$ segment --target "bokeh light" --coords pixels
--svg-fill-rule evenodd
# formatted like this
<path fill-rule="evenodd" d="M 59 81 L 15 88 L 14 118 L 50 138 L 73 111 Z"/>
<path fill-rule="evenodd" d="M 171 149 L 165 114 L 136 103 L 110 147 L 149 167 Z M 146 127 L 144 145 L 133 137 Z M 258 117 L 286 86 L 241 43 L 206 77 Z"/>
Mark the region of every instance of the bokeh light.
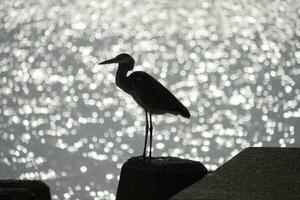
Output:
<path fill-rule="evenodd" d="M 136 60 L 135 70 L 145 70 L 170 89 L 190 110 L 192 117 L 188 120 L 172 115 L 156 116 L 154 122 L 154 156 L 175 156 L 203 162 L 209 170 L 214 170 L 246 147 L 259 146 L 300 147 L 299 133 L 300 102 L 300 6 L 293 1 L 207 1 L 153 0 L 141 1 L 81 0 L 72 2 L 64 0 L 47 1 L 35 0 L 2 1 L 0 8 L 0 84 L 0 178 L 41 179 L 50 185 L 53 199 L 115 199 L 117 185 L 122 164 L 130 157 L 140 155 L 143 148 L 145 117 L 143 112 L 129 95 L 117 88 L 114 82 L 116 65 L 97 66 L 98 62 L 113 57 L 122 52 L 131 53 Z"/>

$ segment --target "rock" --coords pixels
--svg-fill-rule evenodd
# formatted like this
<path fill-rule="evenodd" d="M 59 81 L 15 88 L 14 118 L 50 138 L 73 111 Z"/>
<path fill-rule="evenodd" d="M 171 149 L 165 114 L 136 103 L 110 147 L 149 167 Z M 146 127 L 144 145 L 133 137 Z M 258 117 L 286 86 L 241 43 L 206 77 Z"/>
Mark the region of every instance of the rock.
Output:
<path fill-rule="evenodd" d="M 149 159 L 144 159 L 141 157 L 132 157 L 122 166 L 120 179 L 117 192 L 117 200 L 153 200 L 162 200 L 170 198 L 171 196 L 200 179 L 207 174 L 207 169 L 199 162 L 183 159 L 171 157 L 160 157 L 152 158 L 151 163 Z"/>
<path fill-rule="evenodd" d="M 0 189 L 24 189 L 22 190 L 26 189 L 30 191 L 34 194 L 36 195 L 37 199 L 44 200 L 51 200 L 50 189 L 44 182 L 37 180 L 0 180 Z"/>
<path fill-rule="evenodd" d="M 209 174 L 199 181 L 172 197 L 171 200 L 218 200 L 222 199 L 243 200 L 279 200 L 300 199 L 300 148 L 289 148 L 266 147 L 262 148 L 248 148 L 243 151 L 219 168 L 214 173 Z"/>
<path fill-rule="evenodd" d="M 33 193 L 30 190 L 21 188 L 3 189 L 0 188 L 0 199 L 3 200 L 38 200 L 37 196 Z"/>

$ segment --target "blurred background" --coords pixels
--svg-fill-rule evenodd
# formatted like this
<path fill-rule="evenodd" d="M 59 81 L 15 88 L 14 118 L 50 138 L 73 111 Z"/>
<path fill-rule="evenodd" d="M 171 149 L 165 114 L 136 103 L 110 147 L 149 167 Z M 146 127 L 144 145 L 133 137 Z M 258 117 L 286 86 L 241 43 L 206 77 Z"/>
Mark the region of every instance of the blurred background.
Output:
<path fill-rule="evenodd" d="M 123 163 L 130 157 L 141 155 L 143 148 L 145 119 L 143 111 L 131 97 L 116 87 L 115 82 L 116 65 L 97 66 L 96 64 L 126 51 L 136 59 L 136 70 L 146 71 L 170 89 L 190 110 L 192 117 L 188 120 L 173 115 L 155 116 L 154 121 L 154 156 L 173 156 L 200 161 L 210 170 L 214 170 L 246 147 L 257 146 L 300 147 L 299 124 L 300 112 L 300 7 L 298 1 L 250 1 L 156 0 L 141 1 L 135 0 L 79 0 L 75 1 L 63 0 L 44 1 L 40 0 L 1 0 L 0 8 L 0 178 L 41 179 L 50 185 L 53 199 L 115 199 L 120 170 Z"/>

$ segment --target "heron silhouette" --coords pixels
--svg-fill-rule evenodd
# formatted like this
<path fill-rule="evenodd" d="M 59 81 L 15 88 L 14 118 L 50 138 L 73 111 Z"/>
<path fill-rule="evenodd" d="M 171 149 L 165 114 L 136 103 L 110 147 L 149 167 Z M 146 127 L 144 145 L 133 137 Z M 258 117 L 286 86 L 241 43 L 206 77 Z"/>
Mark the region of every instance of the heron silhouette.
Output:
<path fill-rule="evenodd" d="M 150 132 L 150 146 L 149 155 L 150 161 L 152 154 L 152 138 L 153 134 L 152 115 L 155 114 L 162 114 L 169 113 L 177 115 L 181 115 L 186 118 L 190 118 L 190 114 L 186 107 L 165 87 L 150 75 L 142 71 L 138 71 L 134 72 L 127 76 L 128 71 L 133 70 L 135 61 L 131 56 L 125 53 L 123 53 L 113 58 L 105 61 L 98 64 L 101 65 L 115 63 L 119 64 L 116 75 L 116 85 L 123 90 L 132 96 L 135 101 L 144 109 L 146 117 L 145 138 L 144 148 L 143 153 L 143 158 L 146 158 L 146 150 L 149 130 Z M 148 125 L 150 120 L 150 126 Z M 149 116 L 149 122 L 148 119 L 148 114 Z"/>

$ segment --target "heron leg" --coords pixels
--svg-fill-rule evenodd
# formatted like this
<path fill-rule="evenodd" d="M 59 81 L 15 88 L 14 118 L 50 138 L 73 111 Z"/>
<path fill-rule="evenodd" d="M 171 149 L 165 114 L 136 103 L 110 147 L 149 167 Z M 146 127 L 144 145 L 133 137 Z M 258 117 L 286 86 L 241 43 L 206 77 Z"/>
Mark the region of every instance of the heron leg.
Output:
<path fill-rule="evenodd" d="M 152 115 L 153 114 L 149 113 L 150 119 L 150 150 L 149 157 L 151 162 L 152 150 L 152 140 L 153 130 L 152 119 Z"/>
<path fill-rule="evenodd" d="M 145 141 L 144 145 L 143 158 L 147 157 L 146 156 L 146 149 L 147 145 L 148 133 L 149 128 L 148 119 L 148 113 L 145 109 L 146 122 L 145 133 Z"/>

